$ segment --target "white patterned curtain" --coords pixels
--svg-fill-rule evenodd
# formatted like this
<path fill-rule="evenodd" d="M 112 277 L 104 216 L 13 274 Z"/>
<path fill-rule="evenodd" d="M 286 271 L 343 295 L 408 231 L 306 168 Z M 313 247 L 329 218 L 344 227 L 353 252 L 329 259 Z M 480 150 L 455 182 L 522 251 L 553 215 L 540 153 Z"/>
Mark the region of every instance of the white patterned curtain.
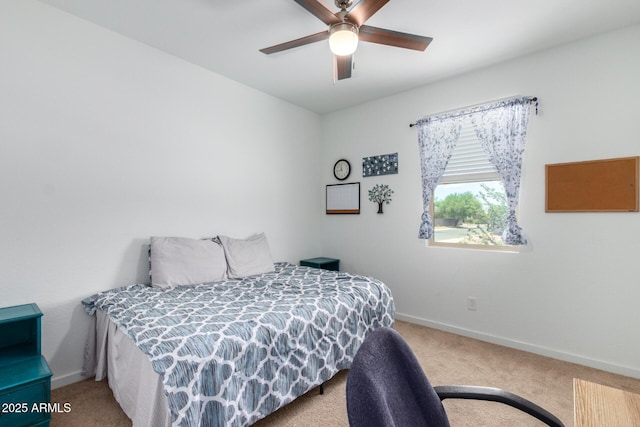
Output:
<path fill-rule="evenodd" d="M 508 210 L 507 225 L 502 236 L 503 243 L 510 245 L 527 245 L 527 240 L 516 220 L 516 210 L 518 203 L 521 177 L 522 159 L 525 146 L 527 126 L 528 126 L 530 97 L 524 97 L 496 103 L 479 109 L 471 114 L 471 120 L 481 144 L 487 153 L 490 161 L 496 168 L 503 182 L 507 199 Z"/>
<path fill-rule="evenodd" d="M 430 200 L 445 170 L 459 136 L 462 123 L 461 115 L 445 115 L 422 119 L 417 122 L 419 147 L 422 179 L 423 211 L 419 232 L 419 239 L 428 239 L 432 237 L 434 232 L 432 219 L 429 213 L 429 206 Z"/>

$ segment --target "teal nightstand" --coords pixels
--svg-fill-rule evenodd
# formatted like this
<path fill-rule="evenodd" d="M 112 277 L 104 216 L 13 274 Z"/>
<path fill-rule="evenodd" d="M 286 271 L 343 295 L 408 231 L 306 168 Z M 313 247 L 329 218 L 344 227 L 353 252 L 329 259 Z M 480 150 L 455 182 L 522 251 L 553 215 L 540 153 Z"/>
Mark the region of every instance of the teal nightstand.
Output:
<path fill-rule="evenodd" d="M 340 260 L 338 259 L 322 257 L 318 257 L 316 258 L 307 259 L 299 261 L 301 266 L 305 266 L 335 271 L 339 271 L 339 266 Z"/>
<path fill-rule="evenodd" d="M 52 374 L 45 359 L 41 354 L 41 312 L 36 304 L 27 304 L 0 309 L 0 426 L 49 426 L 50 416 L 48 405 L 50 401 L 50 381 Z"/>

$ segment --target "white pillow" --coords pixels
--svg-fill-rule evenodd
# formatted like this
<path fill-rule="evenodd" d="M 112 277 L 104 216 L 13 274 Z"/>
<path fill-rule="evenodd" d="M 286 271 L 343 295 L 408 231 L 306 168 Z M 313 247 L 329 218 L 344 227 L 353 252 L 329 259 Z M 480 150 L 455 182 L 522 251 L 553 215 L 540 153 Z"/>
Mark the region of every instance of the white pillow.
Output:
<path fill-rule="evenodd" d="M 152 286 L 162 288 L 186 285 L 192 285 L 225 280 L 227 267 L 224 251 L 220 244 L 210 239 L 202 240 L 180 237 L 151 237 L 151 278 Z"/>
<path fill-rule="evenodd" d="M 271 272 L 275 270 L 268 243 L 264 233 L 259 233 L 251 236 L 245 239 L 236 239 L 225 236 L 217 236 L 224 249 L 228 266 L 228 274 L 230 278 L 241 278 L 247 276 Z"/>

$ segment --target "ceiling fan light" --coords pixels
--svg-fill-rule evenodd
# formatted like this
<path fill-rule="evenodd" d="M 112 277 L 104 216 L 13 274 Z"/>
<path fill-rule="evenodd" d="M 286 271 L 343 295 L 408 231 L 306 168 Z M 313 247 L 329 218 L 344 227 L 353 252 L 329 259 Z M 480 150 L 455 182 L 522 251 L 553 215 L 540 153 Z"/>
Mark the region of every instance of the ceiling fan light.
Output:
<path fill-rule="evenodd" d="M 353 54 L 357 48 L 358 42 L 358 29 L 356 25 L 346 22 L 342 22 L 331 26 L 329 30 L 330 34 L 329 41 L 330 49 L 335 55 L 344 56 Z"/>

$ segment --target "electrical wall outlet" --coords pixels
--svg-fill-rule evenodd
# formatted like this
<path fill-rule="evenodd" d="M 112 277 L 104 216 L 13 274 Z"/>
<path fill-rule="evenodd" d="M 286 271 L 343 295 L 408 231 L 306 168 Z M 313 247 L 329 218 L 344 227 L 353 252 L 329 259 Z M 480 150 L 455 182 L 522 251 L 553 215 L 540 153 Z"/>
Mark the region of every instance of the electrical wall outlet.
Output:
<path fill-rule="evenodd" d="M 467 309 L 473 311 L 477 311 L 477 299 L 478 298 L 469 296 L 467 299 Z"/>

